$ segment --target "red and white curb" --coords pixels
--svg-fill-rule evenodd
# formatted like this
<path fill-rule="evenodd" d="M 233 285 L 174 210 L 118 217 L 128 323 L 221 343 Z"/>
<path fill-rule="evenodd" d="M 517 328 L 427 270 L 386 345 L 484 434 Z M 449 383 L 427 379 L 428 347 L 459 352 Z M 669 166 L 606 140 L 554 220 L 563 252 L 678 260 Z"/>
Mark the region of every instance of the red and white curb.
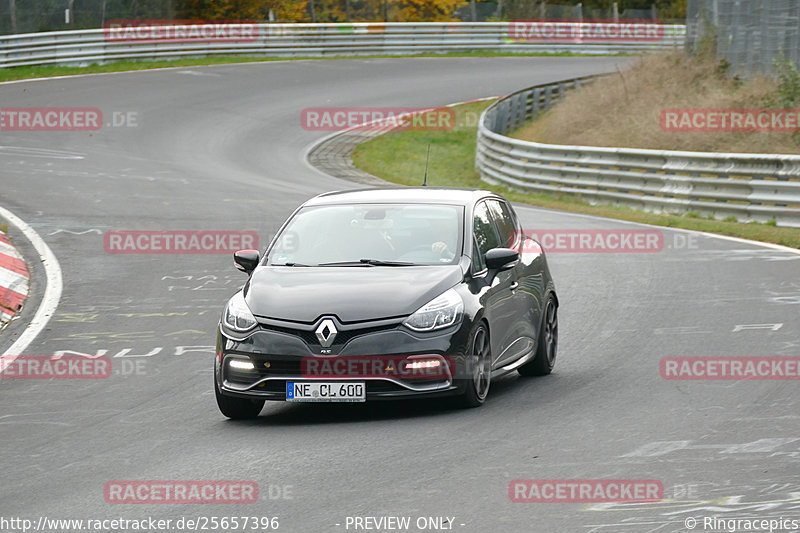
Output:
<path fill-rule="evenodd" d="M 28 294 L 30 275 L 22 257 L 4 233 L 0 232 L 0 325 L 4 325 L 12 320 L 21 307 Z"/>
<path fill-rule="evenodd" d="M 62 273 L 58 260 L 52 251 L 34 229 L 23 220 L 7 209 L 0 205 L 0 216 L 17 228 L 24 237 L 28 239 L 38 255 L 45 274 L 42 280 L 45 288 L 42 298 L 37 307 L 33 317 L 19 336 L 10 347 L 5 350 L 0 358 L 0 377 L 6 367 L 18 356 L 24 353 L 29 344 L 43 331 L 50 319 L 54 315 L 59 303 L 63 287 Z"/>

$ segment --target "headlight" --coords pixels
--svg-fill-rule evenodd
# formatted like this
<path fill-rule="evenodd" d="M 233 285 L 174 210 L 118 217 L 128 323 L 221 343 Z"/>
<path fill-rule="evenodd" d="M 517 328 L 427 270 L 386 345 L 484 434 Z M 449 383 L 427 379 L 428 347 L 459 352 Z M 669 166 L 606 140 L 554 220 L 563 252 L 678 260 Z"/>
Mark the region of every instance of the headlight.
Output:
<path fill-rule="evenodd" d="M 445 292 L 422 307 L 404 321 L 404 325 L 416 331 L 431 331 L 444 328 L 455 324 L 461 317 L 463 309 L 463 303 L 461 298 L 453 288 Z"/>
<path fill-rule="evenodd" d="M 242 292 L 239 292 L 231 298 L 227 305 L 223 314 L 223 321 L 224 325 L 232 330 L 240 332 L 244 332 L 249 330 L 256 326 L 257 322 L 248 307 L 244 299 Z"/>

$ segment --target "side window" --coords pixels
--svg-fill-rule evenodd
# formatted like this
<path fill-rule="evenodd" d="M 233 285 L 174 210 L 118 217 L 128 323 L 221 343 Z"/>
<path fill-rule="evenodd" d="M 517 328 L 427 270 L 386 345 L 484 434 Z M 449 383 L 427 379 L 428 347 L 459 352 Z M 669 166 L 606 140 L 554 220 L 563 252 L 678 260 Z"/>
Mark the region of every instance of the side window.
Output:
<path fill-rule="evenodd" d="M 472 257 L 473 273 L 477 273 L 483 271 L 486 267 L 483 255 L 479 250 L 479 248 L 475 239 L 473 239 L 473 248 Z"/>
<path fill-rule="evenodd" d="M 520 232 L 510 208 L 506 203 L 496 200 L 487 201 L 493 218 L 497 226 L 500 237 L 501 246 L 517 249 L 519 244 Z"/>
<path fill-rule="evenodd" d="M 475 238 L 482 258 L 486 253 L 489 250 L 500 246 L 500 241 L 496 232 L 485 201 L 477 204 L 474 210 L 474 217 L 473 226 Z"/>

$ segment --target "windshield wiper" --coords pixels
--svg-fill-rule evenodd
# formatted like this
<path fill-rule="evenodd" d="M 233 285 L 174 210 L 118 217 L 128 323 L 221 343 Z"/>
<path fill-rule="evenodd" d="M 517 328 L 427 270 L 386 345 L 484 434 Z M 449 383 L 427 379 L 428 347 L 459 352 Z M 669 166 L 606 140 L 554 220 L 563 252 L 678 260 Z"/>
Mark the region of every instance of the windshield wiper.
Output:
<path fill-rule="evenodd" d="M 338 262 L 322 263 L 317 266 L 414 266 L 415 263 L 406 262 L 388 261 L 373 259 L 361 259 L 358 261 L 346 261 Z"/>
<path fill-rule="evenodd" d="M 274 263 L 270 265 L 273 266 L 278 266 L 297 267 L 308 267 L 312 265 L 309 265 L 300 263 L 292 262 L 289 262 L 281 264 Z"/>
<path fill-rule="evenodd" d="M 360 259 L 360 263 L 367 264 L 375 266 L 412 266 L 416 263 L 406 262 L 392 261 L 388 261 L 373 259 Z"/>

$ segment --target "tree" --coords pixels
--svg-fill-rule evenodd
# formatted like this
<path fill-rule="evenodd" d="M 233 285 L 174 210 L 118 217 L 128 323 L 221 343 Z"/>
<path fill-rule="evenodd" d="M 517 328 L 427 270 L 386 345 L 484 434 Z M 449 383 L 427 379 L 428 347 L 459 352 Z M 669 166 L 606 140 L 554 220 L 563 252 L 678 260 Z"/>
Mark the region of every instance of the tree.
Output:
<path fill-rule="evenodd" d="M 685 19 L 687 15 L 687 0 L 673 0 L 670 4 L 660 8 L 660 16 L 664 19 Z"/>
<path fill-rule="evenodd" d="M 397 0 L 392 3 L 396 10 L 390 12 L 394 21 L 412 22 L 427 21 L 434 21 L 434 22 L 454 20 L 452 16 L 455 10 L 467 4 L 467 0 Z"/>
<path fill-rule="evenodd" d="M 178 18 L 209 21 L 263 20 L 268 9 L 266 0 L 178 0 Z"/>
<path fill-rule="evenodd" d="M 271 10 L 278 21 L 283 21 L 296 22 L 303 21 L 308 10 L 308 0 L 268 0 L 268 8 Z"/>

